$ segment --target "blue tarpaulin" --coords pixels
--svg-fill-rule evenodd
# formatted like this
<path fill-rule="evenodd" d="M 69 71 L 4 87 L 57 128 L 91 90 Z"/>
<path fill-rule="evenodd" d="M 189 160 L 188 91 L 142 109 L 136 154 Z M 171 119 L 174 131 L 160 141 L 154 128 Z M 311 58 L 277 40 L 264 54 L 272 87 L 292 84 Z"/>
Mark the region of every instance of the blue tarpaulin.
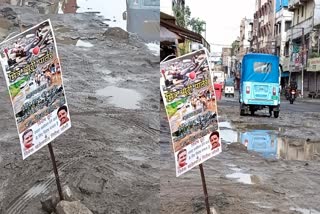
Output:
<path fill-rule="evenodd" d="M 274 55 L 258 53 L 253 53 L 255 54 L 247 54 L 243 57 L 242 62 L 242 71 L 241 76 L 242 74 L 241 80 L 242 82 L 246 81 L 257 82 L 278 83 L 279 79 L 279 57 L 278 57 Z"/>

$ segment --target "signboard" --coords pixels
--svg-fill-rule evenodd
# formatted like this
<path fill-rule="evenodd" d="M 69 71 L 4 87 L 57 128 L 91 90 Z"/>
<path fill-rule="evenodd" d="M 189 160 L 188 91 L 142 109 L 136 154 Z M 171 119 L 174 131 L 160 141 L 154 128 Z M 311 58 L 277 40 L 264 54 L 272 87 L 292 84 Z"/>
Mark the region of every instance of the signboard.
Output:
<path fill-rule="evenodd" d="M 176 166 L 176 177 L 181 175 L 210 158 L 221 153 L 221 141 L 218 123 L 217 105 L 215 97 L 215 92 L 213 86 L 213 79 L 210 73 L 209 55 L 205 48 L 184 56 L 170 60 L 160 64 L 160 88 L 170 127 Z"/>
<path fill-rule="evenodd" d="M 316 58 L 314 58 L 308 59 L 307 70 L 308 71 L 314 71 L 312 72 L 320 71 L 320 57 Z"/>
<path fill-rule="evenodd" d="M 282 66 L 283 71 L 289 71 L 289 57 L 281 57 L 280 59 L 280 63 Z"/>
<path fill-rule="evenodd" d="M 43 22 L 8 40 L 0 44 L 0 57 L 1 63 L 11 100 L 20 142 L 23 159 L 31 155 L 49 143 L 54 139 L 71 127 L 71 121 L 63 84 L 61 66 L 57 51 L 56 43 L 50 19 Z"/>

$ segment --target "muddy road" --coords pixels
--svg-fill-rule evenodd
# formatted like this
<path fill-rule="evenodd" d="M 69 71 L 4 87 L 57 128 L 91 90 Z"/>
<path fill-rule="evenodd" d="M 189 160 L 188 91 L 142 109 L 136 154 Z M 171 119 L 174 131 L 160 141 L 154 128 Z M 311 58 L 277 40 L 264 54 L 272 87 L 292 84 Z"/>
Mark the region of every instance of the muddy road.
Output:
<path fill-rule="evenodd" d="M 35 25 L 42 21 L 50 18 L 53 26 L 62 68 L 63 79 L 73 127 L 55 140 L 53 145 L 62 185 L 68 185 L 74 193 L 77 198 L 95 214 L 114 213 L 157 213 L 160 208 L 159 139 L 159 88 L 158 84 L 159 56 L 154 55 L 137 37 L 126 32 L 119 28 L 110 28 L 103 22 L 102 18 L 92 13 L 76 14 L 40 14 L 37 9 L 29 7 L 12 6 L 0 3 L 0 23 L 6 23 L 6 31 L 2 31 L 1 40 L 12 32 L 19 31 L 19 24 L 24 28 Z M 39 214 L 46 213 L 41 209 L 40 198 L 57 190 L 48 149 L 46 146 L 23 161 L 20 148 L 10 100 L 3 75 L 1 70 L 0 87 L 0 114 L 2 118 L 0 125 L 0 213 L 13 214 Z M 21 23 L 16 20 L 19 14 Z"/>
<path fill-rule="evenodd" d="M 283 100 L 279 118 L 268 117 L 268 111 L 256 112 L 256 116 L 239 116 L 239 104 L 237 98 L 223 98 L 218 103 L 219 122 L 224 151 L 219 155 L 205 162 L 204 167 L 211 209 L 218 213 L 225 214 L 244 213 L 266 214 L 273 213 L 295 214 L 302 213 L 320 213 L 319 196 L 320 157 L 319 108 L 313 106 L 320 105 L 319 101 L 304 102 L 299 100 L 292 105 L 288 104 Z M 199 167 L 195 168 L 178 178 L 175 177 L 174 160 L 172 153 L 169 129 L 164 109 L 162 104 L 161 109 L 161 132 L 160 136 L 161 154 L 161 186 L 160 196 L 161 200 L 161 213 L 206 213 Z M 300 109 L 309 109 L 309 112 L 304 112 Z M 295 107 L 300 110 L 290 111 Z"/>

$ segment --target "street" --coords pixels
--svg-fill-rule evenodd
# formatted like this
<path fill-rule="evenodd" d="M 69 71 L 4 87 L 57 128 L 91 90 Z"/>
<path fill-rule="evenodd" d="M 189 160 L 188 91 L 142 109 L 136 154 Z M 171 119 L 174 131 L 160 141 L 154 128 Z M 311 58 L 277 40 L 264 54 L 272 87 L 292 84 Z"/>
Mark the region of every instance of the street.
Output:
<path fill-rule="evenodd" d="M 219 123 L 223 147 L 222 153 L 204 163 L 204 167 L 211 211 L 215 210 L 218 214 L 251 213 L 320 213 L 319 196 L 315 193 L 320 191 L 318 178 L 320 174 L 317 169 L 320 165 L 319 161 L 320 155 L 320 147 L 318 125 L 318 121 L 320 117 L 319 107 L 320 101 L 308 99 L 303 100 L 299 98 L 292 105 L 284 98 L 281 103 L 281 110 L 279 118 L 269 117 L 267 111 L 257 111 L 254 116 L 240 116 L 238 98 L 226 98 L 222 95 L 222 100 L 218 101 L 218 107 Z M 161 144 L 161 189 L 160 193 L 161 203 L 161 213 L 206 213 L 201 181 L 198 166 L 179 178 L 175 178 L 174 161 L 168 124 L 162 105 L 161 128 L 160 140 Z"/>
<path fill-rule="evenodd" d="M 301 99 L 303 98 L 296 98 L 296 99 L 293 104 L 290 104 L 288 100 L 287 101 L 283 95 L 281 98 L 281 108 L 280 115 L 282 111 L 283 112 L 287 113 L 290 112 L 320 112 L 320 106 L 319 108 L 320 100 L 320 99 L 315 99 L 307 98 Z M 224 105 L 229 105 L 234 106 L 239 105 L 238 94 L 240 93 L 237 91 L 235 91 L 235 96 L 234 98 L 224 97 L 223 95 Z M 261 113 L 257 112 L 258 115 Z"/>
<path fill-rule="evenodd" d="M 62 187 L 68 186 L 76 200 L 78 200 L 94 214 L 115 213 L 157 213 L 159 209 L 159 196 L 159 132 L 159 90 L 157 74 L 159 67 L 159 55 L 153 53 L 143 41 L 120 28 L 110 28 L 104 22 L 104 18 L 91 13 L 40 14 L 37 9 L 41 7 L 53 7 L 58 8 L 58 4 L 51 4 L 34 1 L 36 6 L 20 6 L 5 4 L 0 0 L 0 25 L 3 19 L 11 32 L 19 32 L 18 21 L 24 26 L 33 26 L 46 19 L 50 18 L 57 41 L 57 48 L 61 62 L 61 68 L 66 96 L 68 100 L 72 127 L 52 142 L 54 153 Z M 0 213 L 11 214 L 42 214 L 49 213 L 42 208 L 41 199 L 57 194 L 57 186 L 47 145 L 23 161 L 15 120 L 9 95 L 5 80 L 2 74 L 0 88 L 0 112 L 2 119 L 0 126 L 0 171 Z M 0 27 L 0 38 L 4 39 L 10 33 L 6 31 L 2 34 Z M 121 16 L 123 9 L 114 12 Z M 17 20 L 17 12 L 22 20 Z M 70 7 L 71 1 L 66 1 Z M 85 45 L 79 45 L 78 41 Z"/>

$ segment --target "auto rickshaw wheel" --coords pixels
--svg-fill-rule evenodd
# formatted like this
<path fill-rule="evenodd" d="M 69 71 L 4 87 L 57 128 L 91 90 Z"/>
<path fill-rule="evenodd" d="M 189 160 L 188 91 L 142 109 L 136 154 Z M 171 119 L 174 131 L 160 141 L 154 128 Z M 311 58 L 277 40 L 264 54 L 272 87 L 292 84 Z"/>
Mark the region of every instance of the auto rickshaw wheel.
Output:
<path fill-rule="evenodd" d="M 274 111 L 274 117 L 277 118 L 279 117 L 279 111 Z"/>

